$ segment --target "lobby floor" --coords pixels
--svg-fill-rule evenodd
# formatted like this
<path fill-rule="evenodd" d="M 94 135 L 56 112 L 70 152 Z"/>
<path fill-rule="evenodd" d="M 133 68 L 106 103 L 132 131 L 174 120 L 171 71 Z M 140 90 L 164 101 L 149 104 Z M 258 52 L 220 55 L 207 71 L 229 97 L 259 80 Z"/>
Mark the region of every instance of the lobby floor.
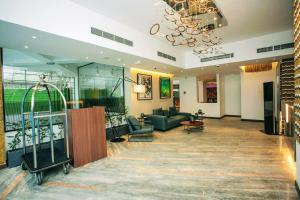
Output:
<path fill-rule="evenodd" d="M 71 169 L 70 175 L 64 175 L 61 170 L 52 171 L 45 175 L 45 183 L 41 186 L 35 186 L 33 177 L 19 169 L 8 169 L 0 170 L 0 198 L 29 200 L 40 199 L 84 200 L 113 199 L 146 199 L 198 199 L 208 200 L 213 199 L 270 199 L 287 200 L 298 199 L 294 185 L 295 168 L 290 150 L 286 145 L 284 137 L 266 135 L 260 132 L 263 127 L 263 123 L 247 122 L 241 122 L 239 118 L 225 118 L 221 120 L 209 119 L 205 120 L 206 129 L 202 132 L 194 132 L 188 134 L 180 127 L 167 132 L 156 132 L 154 141 L 150 143 L 131 143 L 109 144 L 109 157 L 77 169 Z"/>

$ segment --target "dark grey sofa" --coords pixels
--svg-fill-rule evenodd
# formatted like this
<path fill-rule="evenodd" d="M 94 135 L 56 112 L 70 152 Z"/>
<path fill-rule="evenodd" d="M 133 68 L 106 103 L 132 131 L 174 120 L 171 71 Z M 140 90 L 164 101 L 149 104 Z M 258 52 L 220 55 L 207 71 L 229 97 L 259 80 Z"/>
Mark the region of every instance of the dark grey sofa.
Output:
<path fill-rule="evenodd" d="M 189 120 L 191 115 L 190 113 L 178 112 L 177 112 L 175 107 L 170 107 L 169 110 L 162 110 L 162 108 L 156 109 L 153 110 L 153 115 L 148 116 L 148 118 L 151 122 L 154 127 L 155 130 L 159 130 L 164 131 L 180 126 L 180 122 Z"/>

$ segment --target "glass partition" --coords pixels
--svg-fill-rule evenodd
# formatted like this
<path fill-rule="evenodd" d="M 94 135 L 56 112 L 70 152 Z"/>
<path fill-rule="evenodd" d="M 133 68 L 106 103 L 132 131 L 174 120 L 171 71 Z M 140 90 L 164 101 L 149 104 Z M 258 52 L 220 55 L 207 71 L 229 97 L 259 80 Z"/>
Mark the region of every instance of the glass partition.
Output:
<path fill-rule="evenodd" d="M 24 95 L 28 88 L 39 81 L 39 77 L 43 74 L 47 75 L 46 76 L 46 81 L 55 85 L 62 91 L 67 101 L 70 101 L 74 99 L 74 93 L 75 87 L 74 77 L 68 77 L 60 75 L 53 73 L 37 72 L 25 70 L 4 66 L 3 72 L 4 96 L 5 127 L 5 131 L 11 131 L 15 129 L 13 125 L 21 121 L 21 103 Z M 36 94 L 35 99 L 35 111 L 48 111 L 48 99 L 46 91 L 43 91 Z M 61 99 L 58 93 L 51 88 L 50 91 L 52 107 L 53 111 L 59 111 L 63 109 L 63 104 Z M 30 110 L 31 93 L 29 93 L 28 97 L 25 101 L 25 112 L 29 112 Z"/>
<path fill-rule="evenodd" d="M 112 112 L 117 114 L 125 112 L 124 85 L 123 77 L 124 75 L 124 70 L 122 67 L 118 67 L 109 65 L 94 63 L 92 63 L 85 66 L 79 68 L 78 74 L 79 76 L 79 96 L 81 103 L 81 107 L 104 106 Z"/>

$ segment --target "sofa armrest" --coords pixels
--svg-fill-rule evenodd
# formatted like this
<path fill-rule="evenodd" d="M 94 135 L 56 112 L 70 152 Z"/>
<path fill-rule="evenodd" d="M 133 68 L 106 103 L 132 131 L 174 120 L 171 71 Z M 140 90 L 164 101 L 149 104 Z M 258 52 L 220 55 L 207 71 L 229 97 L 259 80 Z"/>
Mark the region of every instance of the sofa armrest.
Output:
<path fill-rule="evenodd" d="M 152 115 L 147 118 L 151 121 L 151 122 L 155 129 L 164 130 L 167 128 L 167 119 L 169 119 L 165 116 L 159 115 Z"/>

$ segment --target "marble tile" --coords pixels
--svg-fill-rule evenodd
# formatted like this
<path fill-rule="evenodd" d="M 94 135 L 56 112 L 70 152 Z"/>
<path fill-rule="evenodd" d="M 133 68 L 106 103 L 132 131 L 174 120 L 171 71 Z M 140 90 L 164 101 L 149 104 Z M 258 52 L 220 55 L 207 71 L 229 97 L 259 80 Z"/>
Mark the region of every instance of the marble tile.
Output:
<path fill-rule="evenodd" d="M 62 199 L 67 200 L 84 199 L 88 200 L 109 199 L 176 199 L 201 199 L 205 200 L 216 199 L 279 199 L 285 199 L 289 200 L 298 199 L 294 186 L 295 168 L 289 149 L 284 137 L 266 135 L 260 132 L 263 127 L 263 123 L 247 122 L 242 122 L 237 118 L 227 118 L 220 120 L 209 119 L 205 121 L 205 130 L 201 132 L 194 132 L 188 134 L 180 127 L 167 132 L 155 132 L 154 141 L 149 143 L 108 143 L 108 158 L 92 163 L 80 168 L 72 169 L 69 175 L 64 175 L 61 169 L 52 170 L 45 175 L 45 183 L 41 186 L 36 186 L 31 175 L 24 176 L 23 180 L 13 189 L 6 199 Z M 19 169 L 6 169 L 7 173 L 15 174 L 22 173 Z M 5 178 L 5 173 L 0 172 L 0 179 Z M 6 182 L 15 181 L 12 175 L 12 179 Z M 0 189 L 5 189 L 4 185 Z"/>

